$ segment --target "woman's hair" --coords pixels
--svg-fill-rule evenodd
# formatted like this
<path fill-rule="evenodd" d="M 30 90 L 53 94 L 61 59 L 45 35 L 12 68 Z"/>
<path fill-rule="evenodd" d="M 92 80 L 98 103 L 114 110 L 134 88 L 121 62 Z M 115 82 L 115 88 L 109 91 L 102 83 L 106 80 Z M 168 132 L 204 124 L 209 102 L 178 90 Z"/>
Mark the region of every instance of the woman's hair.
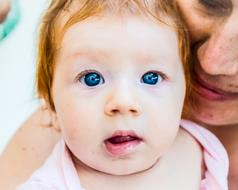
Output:
<path fill-rule="evenodd" d="M 163 23 L 171 27 L 177 31 L 179 48 L 179 53 L 183 64 L 187 83 L 187 87 L 190 86 L 189 65 L 189 46 L 188 35 L 180 16 L 176 5 L 173 0 L 52 0 L 42 19 L 40 27 L 37 62 L 36 81 L 37 90 L 39 97 L 45 99 L 49 104 L 52 110 L 54 110 L 54 105 L 52 97 L 52 85 L 57 55 L 64 34 L 69 27 L 76 23 L 87 19 L 91 17 L 101 17 L 109 15 L 127 16 L 144 16 L 156 20 L 161 23 Z"/>

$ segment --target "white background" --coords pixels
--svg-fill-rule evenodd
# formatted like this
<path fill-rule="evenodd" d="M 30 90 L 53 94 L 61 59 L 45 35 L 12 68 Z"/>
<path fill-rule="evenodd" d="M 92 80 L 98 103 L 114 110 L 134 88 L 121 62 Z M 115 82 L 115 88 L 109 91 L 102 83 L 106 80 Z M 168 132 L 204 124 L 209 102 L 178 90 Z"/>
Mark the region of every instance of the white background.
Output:
<path fill-rule="evenodd" d="M 21 19 L 14 31 L 4 40 L 0 42 L 0 154 L 9 140 L 19 127 L 39 105 L 39 102 L 36 97 L 34 83 L 35 61 L 35 57 L 37 38 L 37 28 L 39 23 L 39 19 L 43 10 L 47 4 L 47 0 L 19 0 L 21 12 Z"/>

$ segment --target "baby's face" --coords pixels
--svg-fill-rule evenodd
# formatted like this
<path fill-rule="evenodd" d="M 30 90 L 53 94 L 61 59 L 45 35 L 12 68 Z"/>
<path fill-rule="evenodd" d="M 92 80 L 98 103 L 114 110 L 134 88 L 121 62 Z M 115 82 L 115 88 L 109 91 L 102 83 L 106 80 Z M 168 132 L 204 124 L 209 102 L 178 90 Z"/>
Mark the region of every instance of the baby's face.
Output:
<path fill-rule="evenodd" d="M 182 65 L 179 55 L 177 37 L 174 30 L 162 24 L 139 18 L 128 17 L 128 18 L 113 18 L 91 19 L 78 23 L 69 28 L 63 38 L 56 65 L 52 91 L 57 120 L 67 145 L 79 162 L 83 162 L 87 166 L 103 172 L 115 175 L 123 175 L 143 171 L 153 166 L 170 147 L 174 140 L 178 131 L 185 92 L 185 82 Z"/>

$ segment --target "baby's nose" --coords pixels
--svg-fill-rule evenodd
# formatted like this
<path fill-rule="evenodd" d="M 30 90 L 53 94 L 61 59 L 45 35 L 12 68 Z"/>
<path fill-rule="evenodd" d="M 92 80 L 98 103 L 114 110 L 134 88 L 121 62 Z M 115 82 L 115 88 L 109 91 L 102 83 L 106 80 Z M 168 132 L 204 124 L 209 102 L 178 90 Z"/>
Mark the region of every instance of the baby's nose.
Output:
<path fill-rule="evenodd" d="M 106 103 L 104 111 L 106 115 L 111 116 L 122 115 L 139 116 L 141 113 L 141 107 L 136 97 L 136 93 L 132 91 L 134 90 L 132 89 L 127 86 L 125 87 L 121 87 L 113 88 L 110 94 Z"/>

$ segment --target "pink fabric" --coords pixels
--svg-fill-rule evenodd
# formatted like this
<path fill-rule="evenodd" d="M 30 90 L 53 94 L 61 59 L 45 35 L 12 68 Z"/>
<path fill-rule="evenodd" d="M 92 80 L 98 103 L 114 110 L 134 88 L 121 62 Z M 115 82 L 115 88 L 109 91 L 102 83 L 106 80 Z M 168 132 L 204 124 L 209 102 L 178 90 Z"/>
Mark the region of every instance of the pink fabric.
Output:
<path fill-rule="evenodd" d="M 63 141 L 60 141 L 55 147 L 52 154 L 43 166 L 33 174 L 31 178 L 24 184 L 19 187 L 18 186 L 18 190 L 78 190 L 83 190 L 76 170 L 72 161 L 68 150 Z M 226 152 L 224 148 L 217 138 L 207 130 L 192 122 L 185 120 L 181 120 L 181 127 L 185 129 L 189 133 L 200 143 L 203 149 L 204 160 L 207 170 L 205 173 L 205 178 L 201 181 L 201 185 L 200 190 L 228 190 L 227 182 L 228 168 L 228 158 Z"/>
<path fill-rule="evenodd" d="M 205 178 L 201 181 L 201 185 L 200 190 L 228 190 L 228 180 L 227 182 L 228 170 L 229 166 L 228 157 L 225 149 L 221 143 L 217 138 L 217 137 L 210 132 L 206 129 L 198 125 L 197 124 L 187 120 L 182 120 L 181 123 L 181 127 L 185 129 L 187 131 L 199 142 L 203 149 L 203 153 L 205 165 L 207 169 L 205 172 Z"/>
<path fill-rule="evenodd" d="M 78 175 L 71 158 L 68 150 L 63 140 L 56 144 L 56 145 L 52 153 L 43 166 L 35 172 L 33 174 L 29 180 L 24 184 L 18 187 L 17 190 L 84 190 L 80 183 L 80 181 Z"/>

